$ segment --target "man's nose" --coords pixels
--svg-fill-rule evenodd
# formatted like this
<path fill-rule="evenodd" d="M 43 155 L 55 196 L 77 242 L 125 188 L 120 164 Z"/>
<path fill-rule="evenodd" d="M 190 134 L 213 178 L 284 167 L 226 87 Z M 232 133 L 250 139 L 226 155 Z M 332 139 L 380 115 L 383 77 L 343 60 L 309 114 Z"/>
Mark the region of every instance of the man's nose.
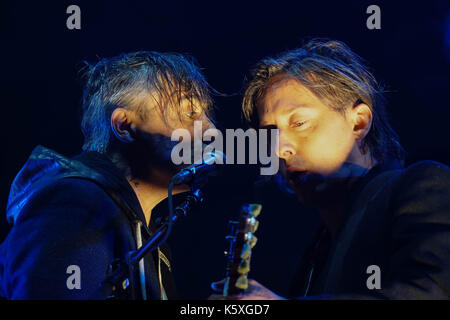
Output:
<path fill-rule="evenodd" d="M 287 159 L 295 155 L 295 149 L 294 147 L 286 137 L 285 138 L 280 131 L 279 141 L 279 145 L 277 149 L 277 156 L 282 159 Z"/>

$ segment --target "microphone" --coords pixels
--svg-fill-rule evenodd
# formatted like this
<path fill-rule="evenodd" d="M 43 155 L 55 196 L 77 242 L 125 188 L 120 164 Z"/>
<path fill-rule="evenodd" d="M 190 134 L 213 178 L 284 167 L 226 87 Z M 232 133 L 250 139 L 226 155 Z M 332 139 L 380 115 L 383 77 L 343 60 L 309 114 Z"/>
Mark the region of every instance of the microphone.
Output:
<path fill-rule="evenodd" d="M 223 152 L 215 150 L 207 153 L 203 156 L 203 162 L 200 164 L 194 164 L 187 167 L 183 169 L 178 173 L 172 177 L 172 181 L 174 185 L 183 184 L 189 183 L 193 181 L 195 177 L 200 176 L 206 176 L 210 175 L 215 172 L 217 168 L 214 164 L 219 163 L 224 163 L 226 158 Z"/>

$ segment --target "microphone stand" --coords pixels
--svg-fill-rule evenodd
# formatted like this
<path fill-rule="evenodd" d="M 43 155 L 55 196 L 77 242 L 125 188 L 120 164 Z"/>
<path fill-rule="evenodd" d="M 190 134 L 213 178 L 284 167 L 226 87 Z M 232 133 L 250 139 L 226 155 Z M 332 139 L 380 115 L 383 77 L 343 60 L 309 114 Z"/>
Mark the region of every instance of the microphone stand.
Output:
<path fill-rule="evenodd" d="M 130 285 L 131 295 L 132 300 L 136 298 L 135 288 L 133 287 L 136 282 L 133 278 L 136 265 L 146 255 L 157 248 L 162 243 L 159 243 L 167 231 L 170 223 L 174 223 L 180 220 L 180 218 L 187 216 L 190 211 L 204 201 L 204 197 L 202 191 L 197 187 L 191 186 L 191 191 L 181 205 L 177 206 L 174 210 L 174 214 L 171 221 L 167 221 L 155 232 L 154 236 L 141 246 L 139 250 L 129 252 L 126 256 L 125 260 L 115 260 L 108 267 L 106 279 L 100 283 L 100 290 L 104 293 L 109 294 L 111 291 L 114 295 L 107 297 L 111 299 L 119 298 L 128 296 L 125 291 Z"/>
<path fill-rule="evenodd" d="M 172 223 L 179 221 L 180 217 L 185 217 L 193 208 L 198 206 L 200 203 L 204 201 L 203 194 L 199 188 L 190 193 L 181 205 L 176 207 L 174 211 L 174 215 L 172 219 Z M 158 229 L 152 239 L 148 240 L 139 250 L 132 254 L 129 259 L 129 263 L 135 264 L 149 252 L 155 250 L 154 244 L 160 239 L 161 239 L 168 227 L 168 221 Z"/>

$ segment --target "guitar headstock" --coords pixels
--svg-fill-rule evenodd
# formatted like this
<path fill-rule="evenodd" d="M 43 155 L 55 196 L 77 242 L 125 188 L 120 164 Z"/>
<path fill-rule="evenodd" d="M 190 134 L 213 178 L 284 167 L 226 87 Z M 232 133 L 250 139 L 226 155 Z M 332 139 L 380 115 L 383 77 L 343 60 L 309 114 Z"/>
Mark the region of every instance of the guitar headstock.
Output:
<path fill-rule="evenodd" d="M 249 204 L 241 206 L 241 210 L 239 220 L 235 221 L 229 221 L 230 233 L 226 238 L 228 241 L 228 249 L 225 253 L 227 260 L 225 283 L 223 290 L 223 296 L 227 296 L 237 294 L 243 292 L 248 286 L 248 281 L 247 276 L 250 270 L 250 264 L 251 252 L 257 241 L 257 239 L 254 235 L 258 227 L 259 221 L 255 218 L 260 214 L 262 207 L 260 204 Z"/>

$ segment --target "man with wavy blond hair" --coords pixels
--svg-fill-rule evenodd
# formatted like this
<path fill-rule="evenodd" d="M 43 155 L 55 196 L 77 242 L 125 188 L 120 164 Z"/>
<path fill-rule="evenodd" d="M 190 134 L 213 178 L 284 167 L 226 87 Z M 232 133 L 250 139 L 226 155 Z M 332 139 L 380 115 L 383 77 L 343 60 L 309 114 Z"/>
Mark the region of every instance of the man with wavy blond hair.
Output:
<path fill-rule="evenodd" d="M 322 222 L 315 238 L 305 253 L 292 284 L 291 297 L 346 299 L 448 299 L 450 294 L 450 171 L 448 167 L 437 162 L 423 161 L 403 169 L 403 150 L 386 116 L 382 89 L 361 58 L 342 42 L 325 39 L 313 39 L 299 49 L 286 52 L 276 57 L 264 59 L 257 64 L 247 83 L 242 105 L 244 116 L 253 128 L 273 128 L 279 130 L 278 156 L 280 160 L 280 170 L 287 187 L 294 192 L 302 203 L 314 209 Z M 251 279 L 249 291 L 233 299 L 278 299 L 282 298 Z M 283 213 L 283 202 L 278 206 Z M 218 282 L 213 287 L 220 287 Z"/>

